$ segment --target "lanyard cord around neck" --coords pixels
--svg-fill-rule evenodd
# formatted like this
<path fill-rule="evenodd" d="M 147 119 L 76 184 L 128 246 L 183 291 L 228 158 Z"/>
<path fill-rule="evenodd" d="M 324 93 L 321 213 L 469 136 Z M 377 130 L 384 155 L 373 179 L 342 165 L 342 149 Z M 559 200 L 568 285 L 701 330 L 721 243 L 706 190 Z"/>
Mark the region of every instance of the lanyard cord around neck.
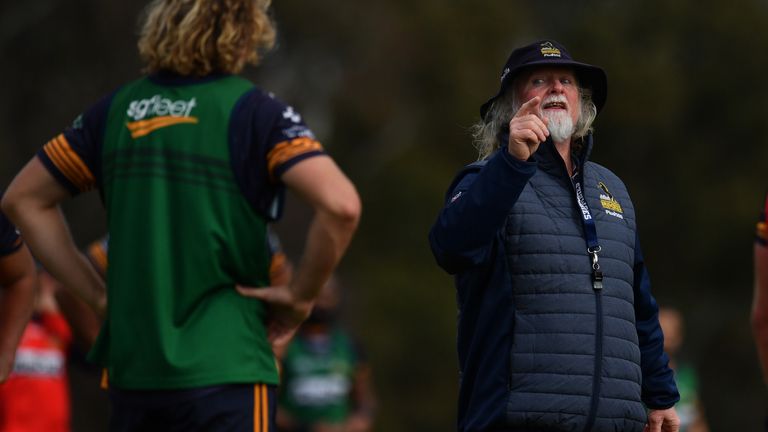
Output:
<path fill-rule="evenodd" d="M 594 290 L 601 290 L 603 287 L 603 275 L 598 260 L 598 255 L 601 250 L 596 230 L 596 226 L 583 192 L 583 175 L 584 167 L 580 167 L 577 172 L 571 180 L 574 188 L 576 200 L 580 209 L 587 243 L 587 251 L 591 258 L 592 262 L 592 281 Z"/>

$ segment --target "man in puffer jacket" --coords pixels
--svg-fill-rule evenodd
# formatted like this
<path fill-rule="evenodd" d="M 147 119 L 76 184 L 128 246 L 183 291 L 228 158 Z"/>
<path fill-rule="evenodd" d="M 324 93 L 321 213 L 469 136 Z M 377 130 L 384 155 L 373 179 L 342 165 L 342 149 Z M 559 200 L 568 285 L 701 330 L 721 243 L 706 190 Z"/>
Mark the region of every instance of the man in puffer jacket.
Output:
<path fill-rule="evenodd" d="M 573 60 L 562 44 L 546 39 L 515 50 L 503 68 L 500 91 L 481 107 L 481 119 L 474 131 L 481 160 L 462 169 L 446 194 L 446 203 L 430 233 L 430 244 L 439 265 L 455 277 L 459 303 L 458 344 L 460 383 L 458 430 L 463 432 L 606 431 L 677 431 L 680 422 L 673 406 L 680 399 L 664 349 L 656 301 L 651 294 L 648 276 L 637 236 L 635 210 L 623 182 L 609 170 L 588 160 L 593 145 L 591 123 L 606 103 L 607 79 L 603 69 Z"/>

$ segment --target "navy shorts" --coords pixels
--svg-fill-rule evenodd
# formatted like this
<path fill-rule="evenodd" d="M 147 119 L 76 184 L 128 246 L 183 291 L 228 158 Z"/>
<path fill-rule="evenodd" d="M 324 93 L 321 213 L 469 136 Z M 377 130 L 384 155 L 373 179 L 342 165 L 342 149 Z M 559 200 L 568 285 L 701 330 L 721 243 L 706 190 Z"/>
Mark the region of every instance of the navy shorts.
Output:
<path fill-rule="evenodd" d="M 276 411 L 275 386 L 263 384 L 236 384 L 180 390 L 128 390 L 110 389 L 110 397 L 112 409 L 110 421 L 110 431 L 115 432 L 175 431 L 228 432 L 275 432 L 274 420 Z"/>

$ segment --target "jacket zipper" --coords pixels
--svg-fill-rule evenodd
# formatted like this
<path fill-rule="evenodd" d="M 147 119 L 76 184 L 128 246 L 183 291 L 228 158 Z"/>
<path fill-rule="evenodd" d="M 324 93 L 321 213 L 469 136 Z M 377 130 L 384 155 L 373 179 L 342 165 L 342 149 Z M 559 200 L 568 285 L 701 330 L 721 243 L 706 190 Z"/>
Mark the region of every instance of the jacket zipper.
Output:
<path fill-rule="evenodd" d="M 602 343 L 603 338 L 602 299 L 602 273 L 599 274 L 600 283 L 593 283 L 593 291 L 595 295 L 596 324 L 594 368 L 593 375 L 592 392 L 589 412 L 585 426 L 584 432 L 590 432 L 593 427 L 595 420 L 599 402 L 599 397 L 601 389 L 600 382 L 602 367 L 602 352 L 603 348 Z M 562 169 L 569 181 L 572 192 L 576 193 L 576 188 L 573 181 L 568 172 L 564 161 L 558 157 Z M 597 263 L 596 254 L 593 257 L 593 265 Z M 598 268 L 594 268 L 593 279 L 597 273 Z M 585 162 L 578 169 L 585 170 Z M 586 174 L 582 172 L 582 177 Z"/>
<path fill-rule="evenodd" d="M 590 411 L 587 420 L 584 432 L 589 432 L 593 427 L 597 411 L 599 400 L 602 365 L 603 335 L 602 289 L 594 289 L 596 306 L 596 326 L 595 361 Z"/>

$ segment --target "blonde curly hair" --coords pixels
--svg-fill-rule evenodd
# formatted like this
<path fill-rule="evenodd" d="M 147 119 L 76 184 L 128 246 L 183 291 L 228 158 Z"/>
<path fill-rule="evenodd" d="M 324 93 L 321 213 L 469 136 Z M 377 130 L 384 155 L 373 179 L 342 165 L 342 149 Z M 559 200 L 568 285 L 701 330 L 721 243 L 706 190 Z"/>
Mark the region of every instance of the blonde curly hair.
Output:
<path fill-rule="evenodd" d="M 204 76 L 212 73 L 239 73 L 247 63 L 257 65 L 264 53 L 274 46 L 276 31 L 268 12 L 271 0 L 153 0 L 146 9 L 138 46 L 140 55 L 145 64 L 145 72 L 152 73 L 165 69 L 182 75 Z"/>

